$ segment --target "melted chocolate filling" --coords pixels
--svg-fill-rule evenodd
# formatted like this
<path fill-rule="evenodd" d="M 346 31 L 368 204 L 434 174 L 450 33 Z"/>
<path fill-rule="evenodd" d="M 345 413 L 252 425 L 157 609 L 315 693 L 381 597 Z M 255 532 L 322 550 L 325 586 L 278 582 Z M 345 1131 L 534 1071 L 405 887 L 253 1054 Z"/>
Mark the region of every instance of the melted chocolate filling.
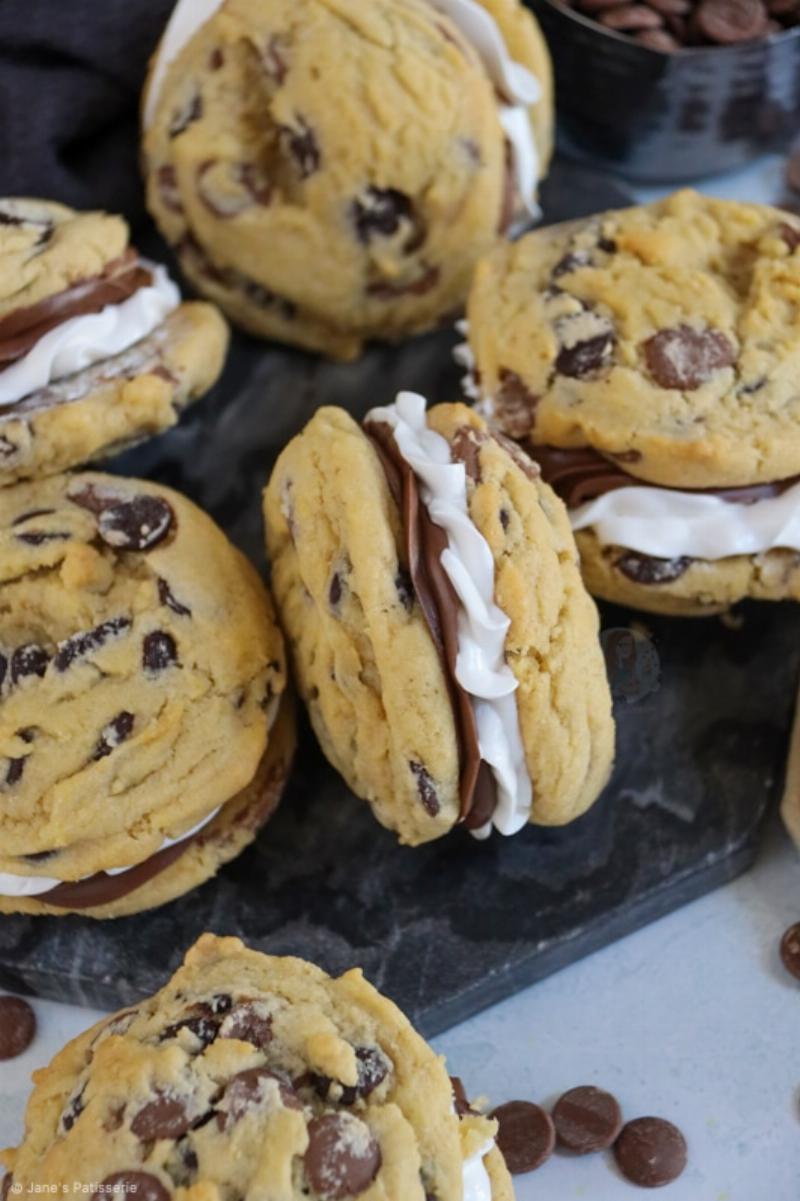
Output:
<path fill-rule="evenodd" d="M 28 353 L 45 334 L 71 318 L 98 312 L 108 305 L 119 305 L 141 288 L 152 283 L 152 273 L 141 265 L 137 252 L 130 247 L 122 256 L 108 264 L 102 273 L 92 278 L 80 281 L 72 286 L 33 305 L 13 310 L 0 319 L 0 370 Z"/>
<path fill-rule="evenodd" d="M 448 544 L 447 533 L 432 521 L 420 497 L 416 476 L 399 451 L 391 427 L 385 423 L 371 422 L 364 425 L 365 432 L 379 455 L 390 491 L 401 513 L 405 549 L 411 581 L 440 660 L 450 696 L 460 754 L 460 821 L 469 829 L 479 828 L 492 818 L 497 803 L 496 782 L 488 765 L 481 759 L 475 715 L 469 695 L 456 679 L 456 663 L 458 652 L 457 628 L 460 603 L 450 581 L 441 564 L 441 554 Z"/>
<path fill-rule="evenodd" d="M 675 489 L 653 484 L 627 473 L 618 463 L 606 458 L 591 448 L 565 449 L 542 445 L 527 445 L 528 452 L 540 466 L 543 478 L 556 492 L 569 508 L 575 508 L 588 501 L 623 487 L 658 487 L 668 491 L 691 491 L 699 494 L 716 496 L 730 503 L 749 504 L 780 495 L 800 480 L 800 475 L 782 481 L 729 488 Z"/>

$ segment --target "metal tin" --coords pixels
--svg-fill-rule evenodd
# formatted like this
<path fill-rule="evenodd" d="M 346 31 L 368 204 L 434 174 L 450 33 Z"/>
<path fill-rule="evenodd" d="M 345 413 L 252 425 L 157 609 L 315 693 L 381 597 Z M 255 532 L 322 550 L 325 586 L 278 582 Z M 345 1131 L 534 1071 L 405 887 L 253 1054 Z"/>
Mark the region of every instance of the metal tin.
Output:
<path fill-rule="evenodd" d="M 614 168 L 633 180 L 663 183 L 686 181 L 741 166 L 764 152 L 785 149 L 800 129 L 800 27 L 741 46 L 688 48 L 671 54 L 653 51 L 551 0 L 530 0 L 549 43 L 555 66 L 560 144 L 564 152 L 585 162 Z"/>

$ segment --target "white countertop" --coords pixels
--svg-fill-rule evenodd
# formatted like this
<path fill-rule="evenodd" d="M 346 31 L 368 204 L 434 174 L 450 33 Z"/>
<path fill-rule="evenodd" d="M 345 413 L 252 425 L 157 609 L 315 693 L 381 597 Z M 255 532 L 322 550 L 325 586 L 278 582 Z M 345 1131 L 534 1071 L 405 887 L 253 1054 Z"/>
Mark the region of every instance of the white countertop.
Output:
<path fill-rule="evenodd" d="M 662 1192 L 671 1201 L 799 1201 L 800 1186 L 800 987 L 781 967 L 777 947 L 784 928 L 800 919 L 800 859 L 775 821 L 755 869 L 741 879 L 525 991 L 438 1038 L 436 1044 L 473 1095 L 485 1094 L 493 1105 L 518 1097 L 551 1104 L 562 1091 L 579 1084 L 596 1083 L 617 1094 L 627 1118 L 652 1114 L 670 1118 L 682 1128 L 690 1145 L 690 1164 L 684 1176 Z M 30 1050 L 18 1060 L 0 1064 L 0 1146 L 13 1144 L 20 1136 L 31 1071 L 47 1062 L 62 1044 L 101 1016 L 97 1012 L 36 1000 L 41 1031 Z M 554 1157 L 538 1172 L 516 1180 L 517 1201 L 619 1201 L 645 1195 L 618 1176 L 610 1159 Z M 779 195 L 782 167 L 778 159 L 767 159 L 753 168 L 711 183 L 707 189 L 721 195 L 769 202 Z M 658 193 L 639 189 L 642 200 Z"/>

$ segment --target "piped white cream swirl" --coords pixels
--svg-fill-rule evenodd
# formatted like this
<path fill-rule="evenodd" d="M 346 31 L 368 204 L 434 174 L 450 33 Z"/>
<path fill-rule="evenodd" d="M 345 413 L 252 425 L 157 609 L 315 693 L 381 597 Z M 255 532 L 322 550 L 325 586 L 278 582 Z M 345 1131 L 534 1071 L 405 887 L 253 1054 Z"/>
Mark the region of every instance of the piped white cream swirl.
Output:
<path fill-rule="evenodd" d="M 532 804 L 532 786 L 525 760 L 515 695 L 518 684 L 505 659 L 505 638 L 511 622 L 494 601 L 494 562 L 490 547 L 469 516 L 465 467 L 452 461 L 449 442 L 427 426 L 425 398 L 414 393 L 401 392 L 394 405 L 370 411 L 366 421 L 391 425 L 399 452 L 419 481 L 420 497 L 434 523 L 445 531 L 449 542 L 440 559 L 460 602 L 456 679 L 469 695 L 475 714 L 481 757 L 490 767 L 497 786 L 497 807 L 490 823 L 473 833 L 477 838 L 489 835 L 492 826 L 505 835 L 515 834 L 527 824 Z"/>
<path fill-rule="evenodd" d="M 29 876 L 0 872 L 0 896 L 15 897 L 36 897 L 68 882 L 61 879 L 39 876 Z M 215 818 L 221 807 L 218 807 L 192 828 L 175 838 L 165 838 L 154 855 L 191 838 L 197 834 Z M 106 874 L 110 876 L 123 875 L 141 865 L 137 864 L 131 867 L 111 869 L 106 869 Z M 87 879 L 92 877 L 82 877 Z"/>
<path fill-rule="evenodd" d="M 139 289 L 120 304 L 105 306 L 100 312 L 69 318 L 42 336 L 27 353 L 0 373 L 0 407 L 10 406 L 55 381 L 68 377 L 96 363 L 122 353 L 153 332 L 180 303 L 180 293 L 163 266 L 145 263 L 152 273 L 154 282 Z"/>
<path fill-rule="evenodd" d="M 773 549 L 800 550 L 800 482 L 778 495 L 745 504 L 698 492 L 687 492 L 648 486 L 625 487 L 609 492 L 569 511 L 574 531 L 592 529 L 603 544 L 620 546 L 659 558 L 690 557 L 712 561 L 737 555 L 763 554 Z"/>
<path fill-rule="evenodd" d="M 465 1161 L 463 1169 L 463 1201 L 493 1201 L 491 1181 L 483 1159 L 494 1147 L 494 1140 L 490 1140 L 477 1152 Z"/>
<path fill-rule="evenodd" d="M 499 95 L 500 122 L 511 147 L 516 185 L 521 202 L 532 216 L 538 215 L 536 195 L 540 172 L 539 156 L 528 109 L 541 100 L 542 93 L 539 81 L 529 69 L 513 59 L 497 23 L 488 11 L 476 0 L 429 0 L 432 6 L 447 16 L 474 47 Z M 144 129 L 151 127 L 169 68 L 195 34 L 222 6 L 225 0 L 178 0 L 157 50 L 143 108 Z"/>

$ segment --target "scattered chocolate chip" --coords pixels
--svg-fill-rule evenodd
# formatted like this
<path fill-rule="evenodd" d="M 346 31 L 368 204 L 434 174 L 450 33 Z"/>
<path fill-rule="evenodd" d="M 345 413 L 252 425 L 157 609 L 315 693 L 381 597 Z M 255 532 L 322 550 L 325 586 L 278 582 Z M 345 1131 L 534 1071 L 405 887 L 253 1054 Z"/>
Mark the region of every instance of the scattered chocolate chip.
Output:
<path fill-rule="evenodd" d="M 203 1003 L 194 1007 L 193 1011 L 184 1018 L 164 1029 L 159 1037 L 160 1043 L 179 1036 L 183 1030 L 187 1030 L 200 1042 L 202 1049 L 214 1042 L 218 1035 L 220 1024 L 219 1016 L 215 1015 L 210 1005 Z"/>
<path fill-rule="evenodd" d="M 35 1013 L 29 1003 L 21 998 L 3 995 L 0 999 L 0 1061 L 12 1059 L 22 1054 L 31 1044 L 35 1036 L 37 1026 Z"/>
<path fill-rule="evenodd" d="M 622 1174 L 633 1184 L 650 1188 L 664 1186 L 677 1179 L 685 1169 L 687 1161 L 687 1146 L 684 1136 L 678 1128 L 667 1120 L 654 1117 L 644 1117 L 631 1121 L 625 1125 L 614 1147 L 615 1158 Z"/>
<path fill-rule="evenodd" d="M 228 994 L 224 993 L 220 993 L 214 995 L 207 1004 L 210 1012 L 216 1015 L 225 1014 L 229 1013 L 233 1005 L 232 997 Z"/>
<path fill-rule="evenodd" d="M 133 714 L 123 710 L 103 728 L 92 756 L 92 761 L 97 761 L 107 756 L 130 736 L 133 730 L 135 718 Z"/>
<path fill-rule="evenodd" d="M 242 1071 L 231 1079 L 225 1089 L 222 1106 L 217 1113 L 217 1121 L 219 1128 L 224 1130 L 242 1118 L 248 1110 L 258 1105 L 266 1096 L 268 1080 L 276 1082 L 282 1104 L 287 1108 L 302 1109 L 302 1103 L 289 1083 L 270 1069 L 263 1067 L 257 1067 Z"/>
<path fill-rule="evenodd" d="M 11 660 L 11 682 L 16 685 L 23 679 L 33 676 L 41 678 L 45 675 L 49 661 L 49 656 L 45 649 L 34 643 L 28 643 L 19 647 L 13 652 Z"/>
<path fill-rule="evenodd" d="M 536 409 L 540 398 L 531 391 L 517 373 L 503 367 L 499 374 L 500 385 L 494 397 L 494 416 L 505 434 L 514 439 L 522 438 L 530 434 L 534 428 Z"/>
<path fill-rule="evenodd" d="M 409 767 L 416 780 L 416 786 L 418 794 L 426 811 L 432 816 L 436 816 L 440 810 L 440 804 L 432 778 L 423 764 L 417 761 L 409 761 Z"/>
<path fill-rule="evenodd" d="M 17 736 L 24 742 L 28 744 L 32 743 L 35 739 L 38 727 L 25 727 L 17 731 Z"/>
<path fill-rule="evenodd" d="M 317 1093 L 324 1100 L 332 1100 L 343 1106 L 352 1106 L 359 1100 L 369 1096 L 384 1080 L 390 1071 L 390 1064 L 383 1052 L 379 1048 L 362 1046 L 355 1049 L 357 1062 L 358 1080 L 355 1086 L 346 1086 L 325 1076 L 312 1073 L 310 1078 Z M 331 1087 L 336 1086 L 332 1095 Z"/>
<path fill-rule="evenodd" d="M 5 1173 L 0 1184 L 0 1201 L 7 1201 L 10 1193 L 13 1182 L 13 1176 L 9 1173 Z"/>
<path fill-rule="evenodd" d="M 456 1114 L 460 1117 L 476 1113 L 471 1106 L 464 1086 L 460 1077 L 450 1077 Z"/>
<path fill-rule="evenodd" d="M 779 225 L 779 231 L 781 236 L 792 253 L 800 244 L 800 228 L 792 225 L 787 222 L 784 222 Z"/>
<path fill-rule="evenodd" d="M 392 237 L 400 230 L 401 225 L 410 223 L 413 218 L 413 206 L 409 197 L 398 189 L 369 186 L 352 204 L 352 214 L 358 240 L 365 246 L 375 237 Z"/>
<path fill-rule="evenodd" d="M 175 111 L 172 116 L 168 131 L 170 139 L 175 139 L 191 125 L 201 118 L 203 114 L 203 101 L 201 93 L 195 89 Z"/>
<path fill-rule="evenodd" d="M 302 116 L 297 116 L 295 126 L 279 126 L 279 139 L 282 147 L 293 159 L 298 167 L 301 178 L 306 179 L 319 170 L 321 163 L 321 153 L 314 132 Z"/>
<path fill-rule="evenodd" d="M 413 585 L 410 574 L 404 568 L 400 568 L 395 576 L 394 585 L 402 605 L 409 612 L 413 611 L 415 597 Z M 0 675 L 0 685 L 3 679 Z"/>
<path fill-rule="evenodd" d="M 259 1011 L 258 1003 L 248 1002 L 240 1002 L 230 1010 L 220 1029 L 220 1038 L 235 1039 L 249 1043 L 261 1050 L 272 1040 L 272 1016 Z"/>
<path fill-rule="evenodd" d="M 591 257 L 589 253 L 583 249 L 579 251 L 569 252 L 562 257 L 553 269 L 551 275 L 553 279 L 556 279 L 573 272 L 581 268 L 591 265 Z"/>
<path fill-rule="evenodd" d="M 476 484 L 481 482 L 480 450 L 482 445 L 488 441 L 488 436 L 483 431 L 470 426 L 465 426 L 458 429 L 451 443 L 451 453 L 453 461 L 462 463 L 468 478 Z"/>
<path fill-rule="evenodd" d="M 176 599 L 165 579 L 159 577 L 158 582 L 158 589 L 160 604 L 165 605 L 177 615 L 182 616 L 192 616 L 192 610 Z"/>
<path fill-rule="evenodd" d="M 68 1132 L 73 1128 L 83 1112 L 85 1107 L 84 1102 L 84 1087 L 79 1092 L 71 1098 L 61 1116 L 60 1123 L 64 1132 Z"/>
<path fill-rule="evenodd" d="M 511 1101 L 499 1107 L 491 1115 L 498 1123 L 499 1127 L 496 1141 L 511 1174 L 522 1174 L 538 1169 L 552 1154 L 555 1144 L 555 1128 L 549 1114 L 541 1107 L 531 1102 L 523 1101 Z"/>
<path fill-rule="evenodd" d="M 329 1113 L 313 1119 L 308 1126 L 309 1143 L 304 1158 L 306 1177 L 311 1190 L 324 1201 L 335 1201 L 360 1195 L 371 1185 L 380 1170 L 382 1158 L 379 1144 L 366 1124 L 354 1116 L 343 1113 Z"/>
<path fill-rule="evenodd" d="M 219 47 L 215 47 L 210 53 L 208 61 L 209 69 L 213 71 L 218 71 L 224 66 L 225 58 L 223 51 Z"/>
<path fill-rule="evenodd" d="M 686 324 L 674 328 L 663 330 L 646 341 L 642 347 L 649 372 L 656 383 L 662 388 L 689 391 L 699 388 L 718 370 L 732 365 L 736 359 L 736 350 L 725 334 L 713 328 L 696 330 Z"/>
<path fill-rule="evenodd" d="M 117 1201 L 170 1201 L 171 1194 L 157 1177 L 149 1173 L 132 1170 L 114 1173 L 105 1178 L 102 1182 L 102 1188 L 104 1195 L 114 1195 Z"/>
<path fill-rule="evenodd" d="M 162 498 L 141 494 L 132 499 L 107 506 L 99 513 L 98 532 L 104 542 L 115 549 L 137 551 L 150 550 L 166 537 L 173 525 L 175 517 L 172 507 Z"/>
<path fill-rule="evenodd" d="M 59 643 L 54 661 L 57 672 L 63 673 L 77 660 L 85 657 L 99 650 L 111 639 L 119 636 L 131 628 L 131 620 L 125 617 L 116 617 L 103 622 L 92 630 L 78 633 Z"/>
<path fill-rule="evenodd" d="M 34 530 L 14 535 L 17 541 L 26 545 L 35 546 L 40 546 L 48 542 L 55 541 L 65 541 L 70 539 L 71 534 L 63 532 L 52 532 L 38 531 Z"/>
<path fill-rule="evenodd" d="M 783 964 L 786 969 L 795 979 L 800 980 L 800 921 L 785 931 L 780 944 L 780 953 Z"/>
<path fill-rule="evenodd" d="M 658 558 L 634 551 L 627 551 L 615 560 L 614 566 L 635 583 L 646 585 L 656 585 L 672 582 L 684 574 L 694 561 L 687 556 L 671 559 Z"/>
<path fill-rule="evenodd" d="M 183 207 L 178 186 L 176 167 L 170 164 L 164 164 L 156 172 L 156 180 L 160 197 L 166 208 L 173 213 L 183 214 Z"/>
<path fill-rule="evenodd" d="M 501 525 L 504 531 L 507 532 L 510 524 L 510 515 L 507 509 L 504 508 L 499 511 L 499 517 Z"/>
<path fill-rule="evenodd" d="M 0 438 L 0 459 L 7 461 L 11 460 L 19 451 L 19 447 L 3 434 Z"/>
<path fill-rule="evenodd" d="M 563 376 L 580 379 L 590 376 L 607 366 L 616 342 L 614 331 L 608 330 L 570 346 L 563 346 L 558 353 L 555 363 L 555 370 Z"/>
<path fill-rule="evenodd" d="M 131 1132 L 143 1142 L 160 1139 L 176 1139 L 182 1137 L 191 1128 L 191 1122 L 187 1114 L 186 1105 L 182 1099 L 165 1096 L 159 1096 L 137 1112 L 131 1123 Z"/>
<path fill-rule="evenodd" d="M 551 1112 L 559 1144 L 578 1154 L 586 1154 L 608 1149 L 614 1144 L 622 1127 L 622 1114 L 619 1104 L 612 1094 L 593 1086 L 579 1086 L 568 1091 L 561 1096 Z"/>
<path fill-rule="evenodd" d="M 6 785 L 12 786 L 18 783 L 22 778 L 27 756 L 23 756 L 18 758 L 11 758 L 7 761 L 9 765 L 6 774 Z"/>
<path fill-rule="evenodd" d="M 162 631 L 153 631 L 145 636 L 143 643 L 142 660 L 143 666 L 148 672 L 157 673 L 178 663 L 177 647 L 174 639 L 169 633 Z"/>
<path fill-rule="evenodd" d="M 336 609 L 341 601 L 343 591 L 341 578 L 339 574 L 335 573 L 332 578 L 329 588 L 329 603 L 332 609 Z"/>

